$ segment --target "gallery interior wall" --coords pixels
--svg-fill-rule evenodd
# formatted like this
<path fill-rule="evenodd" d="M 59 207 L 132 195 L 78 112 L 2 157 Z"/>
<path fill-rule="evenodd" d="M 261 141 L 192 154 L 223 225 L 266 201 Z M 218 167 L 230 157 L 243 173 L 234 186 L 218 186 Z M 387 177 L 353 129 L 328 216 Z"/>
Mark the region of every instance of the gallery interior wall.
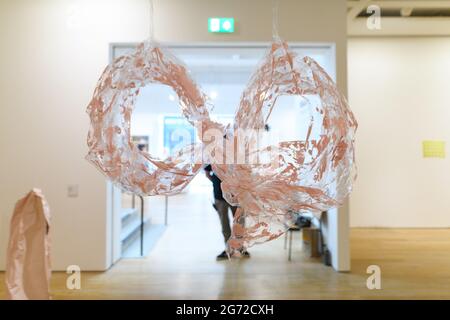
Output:
<path fill-rule="evenodd" d="M 149 7 L 147 0 L 39 0 L 2 0 L 0 4 L 0 37 L 2 44 L 0 54 L 0 269 L 4 269 L 9 221 L 15 202 L 33 187 L 41 187 L 47 198 L 52 212 L 53 264 L 54 270 L 64 270 L 70 264 L 79 265 L 82 270 L 103 270 L 109 266 L 109 228 L 106 215 L 106 186 L 104 177 L 91 165 L 83 159 L 87 151 L 86 136 L 89 124 L 85 111 L 98 78 L 108 62 L 110 42 L 139 42 L 148 36 Z M 154 0 L 155 35 L 161 42 L 258 41 L 270 41 L 272 32 L 272 0 L 189 0 Z M 338 86 L 346 93 L 346 0 L 282 0 L 279 8 L 279 34 L 288 41 L 321 42 L 336 42 Z M 207 33 L 207 18 L 213 16 L 233 16 L 236 21 L 236 33 L 227 35 L 216 35 Z M 78 185 L 80 195 L 75 198 L 67 197 L 68 185 Z"/>
<path fill-rule="evenodd" d="M 450 157 L 449 153 L 450 133 L 450 38 L 445 37 L 351 38 L 348 43 L 348 80 L 350 104 L 359 122 L 357 136 L 356 153 L 358 165 L 358 178 L 350 201 L 351 225 L 358 227 L 450 227 Z M 446 140 L 447 155 L 445 159 L 422 158 L 422 140 Z"/>

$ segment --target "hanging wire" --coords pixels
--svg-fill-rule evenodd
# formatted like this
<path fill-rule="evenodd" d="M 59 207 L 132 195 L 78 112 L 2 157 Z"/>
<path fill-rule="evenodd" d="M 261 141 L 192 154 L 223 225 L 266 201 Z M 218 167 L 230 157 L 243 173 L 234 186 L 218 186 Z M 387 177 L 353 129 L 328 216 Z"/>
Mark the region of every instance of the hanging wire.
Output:
<path fill-rule="evenodd" d="M 149 39 L 150 41 L 154 40 L 154 15 L 153 0 L 149 0 Z"/>
<path fill-rule="evenodd" d="M 272 0 L 272 34 L 273 40 L 275 40 L 279 38 L 278 29 L 278 14 L 279 0 Z"/>

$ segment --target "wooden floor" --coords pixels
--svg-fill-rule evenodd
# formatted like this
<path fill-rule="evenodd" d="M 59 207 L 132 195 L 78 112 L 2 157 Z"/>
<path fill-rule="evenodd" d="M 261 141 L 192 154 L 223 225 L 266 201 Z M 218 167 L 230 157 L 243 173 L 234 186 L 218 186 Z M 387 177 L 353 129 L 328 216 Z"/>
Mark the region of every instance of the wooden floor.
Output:
<path fill-rule="evenodd" d="M 82 272 L 82 290 L 68 290 L 65 286 L 67 274 L 60 272 L 53 272 L 51 287 L 53 299 L 450 299 L 450 229 L 352 229 L 351 236 L 352 271 L 348 273 L 338 273 L 316 260 L 307 258 L 298 233 L 294 242 L 293 260 L 288 262 L 282 239 L 251 248 L 252 258 L 217 262 L 215 257 L 223 248 L 217 217 L 213 210 L 196 210 L 195 206 L 189 207 L 189 211 L 201 211 L 195 215 L 180 212 L 187 210 L 185 205 L 171 210 L 179 213 L 170 217 L 169 226 L 147 258 L 122 260 L 105 273 Z M 379 265 L 382 273 L 382 290 L 369 290 L 366 286 L 366 268 L 370 265 Z M 5 298 L 4 285 L 0 285 L 0 299 Z M 4 274 L 0 272 L 0 282 L 4 284 Z"/>

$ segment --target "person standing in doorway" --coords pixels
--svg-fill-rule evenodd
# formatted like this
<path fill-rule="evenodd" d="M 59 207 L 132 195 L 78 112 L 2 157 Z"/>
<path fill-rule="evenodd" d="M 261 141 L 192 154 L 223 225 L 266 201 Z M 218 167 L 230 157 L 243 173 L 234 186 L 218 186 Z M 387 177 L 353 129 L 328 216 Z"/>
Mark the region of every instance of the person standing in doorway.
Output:
<path fill-rule="evenodd" d="M 211 165 L 207 165 L 204 169 L 207 178 L 211 181 L 213 185 L 214 201 L 214 207 L 218 213 L 221 224 L 225 245 L 231 236 L 231 228 L 229 218 L 229 210 L 230 208 L 233 218 L 238 207 L 232 206 L 224 199 L 221 187 L 221 181 L 217 175 L 212 171 Z M 227 259 L 228 256 L 225 250 L 217 256 L 217 260 Z M 243 257 L 250 257 L 249 252 L 245 250 L 241 252 Z"/>

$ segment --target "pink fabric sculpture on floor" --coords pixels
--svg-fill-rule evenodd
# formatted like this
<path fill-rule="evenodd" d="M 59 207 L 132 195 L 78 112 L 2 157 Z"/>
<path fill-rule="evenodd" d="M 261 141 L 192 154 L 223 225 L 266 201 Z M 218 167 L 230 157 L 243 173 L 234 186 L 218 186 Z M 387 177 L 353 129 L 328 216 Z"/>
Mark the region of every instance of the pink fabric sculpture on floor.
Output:
<path fill-rule="evenodd" d="M 9 299 L 18 300 L 35 299 L 42 300 L 50 298 L 49 291 L 49 285 L 51 274 L 50 247 L 51 243 L 49 234 L 50 222 L 50 213 L 48 205 L 40 189 L 33 189 L 23 198 L 18 201 L 15 207 L 11 222 L 9 243 L 7 251 L 6 281 L 7 295 Z"/>
<path fill-rule="evenodd" d="M 344 97 L 338 91 L 334 82 L 314 60 L 308 57 L 303 58 L 290 51 L 286 43 L 278 39 L 272 43 L 268 53 L 252 76 L 243 94 L 233 127 L 226 127 L 210 119 L 208 99 L 189 76 L 186 68 L 167 51 L 153 42 L 146 42 L 138 46 L 134 53 L 120 57 L 107 67 L 101 77 L 87 110 L 91 120 L 91 127 L 88 137 L 89 154 L 87 158 L 111 180 L 127 191 L 142 195 L 174 194 L 180 192 L 192 179 L 204 164 L 211 164 L 214 171 L 222 181 L 222 189 L 227 202 L 239 206 L 235 219 L 229 246 L 232 252 L 276 238 L 283 234 L 293 222 L 295 212 L 313 211 L 320 212 L 341 205 L 350 192 L 356 175 L 354 155 L 354 139 L 357 123 Z M 131 115 L 139 89 L 150 83 L 161 83 L 172 87 L 179 97 L 182 114 L 196 128 L 200 143 L 189 145 L 174 155 L 164 160 L 157 159 L 135 147 L 130 138 L 130 125 Z M 297 95 L 304 98 L 309 108 L 309 130 L 305 140 L 286 141 L 256 149 L 259 134 L 269 119 L 278 97 L 283 95 Z M 265 158 L 266 162 L 236 161 L 236 154 L 245 158 Z"/>

